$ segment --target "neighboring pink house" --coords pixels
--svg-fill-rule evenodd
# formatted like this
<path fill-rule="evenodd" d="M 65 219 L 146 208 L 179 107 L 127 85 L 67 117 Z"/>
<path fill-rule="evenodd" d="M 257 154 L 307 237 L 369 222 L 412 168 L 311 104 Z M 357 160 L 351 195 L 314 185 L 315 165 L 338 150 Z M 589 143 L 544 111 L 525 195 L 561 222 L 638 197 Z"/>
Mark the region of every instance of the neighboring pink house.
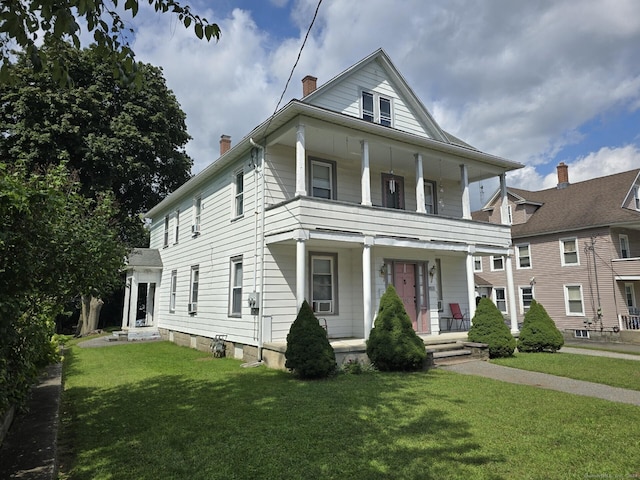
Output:
<path fill-rule="evenodd" d="M 506 265 L 504 256 L 476 257 L 474 264 L 477 294 L 491 298 L 507 317 L 510 312 L 510 301 L 515 301 L 518 323 L 522 322 L 531 300 L 535 299 L 542 304 L 561 330 L 570 336 L 590 338 L 604 334 L 608 337 L 640 338 L 640 182 L 638 169 L 572 184 L 569 180 L 568 166 L 561 162 L 557 167 L 558 187 L 537 191 L 508 188 L 505 203 L 497 192 L 481 211 L 472 212 L 474 220 L 511 225 L 513 252 L 512 271 L 514 282 L 515 299 L 508 299 Z"/>

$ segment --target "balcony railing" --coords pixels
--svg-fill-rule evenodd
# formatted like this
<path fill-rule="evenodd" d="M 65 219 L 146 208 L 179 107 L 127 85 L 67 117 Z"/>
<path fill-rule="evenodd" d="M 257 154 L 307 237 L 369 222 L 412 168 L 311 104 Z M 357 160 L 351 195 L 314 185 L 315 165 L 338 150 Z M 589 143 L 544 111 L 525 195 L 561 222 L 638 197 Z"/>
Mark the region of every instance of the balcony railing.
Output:
<path fill-rule="evenodd" d="M 623 330 L 640 330 L 640 315 L 620 315 L 620 322 Z"/>
<path fill-rule="evenodd" d="M 508 226 L 499 225 L 454 218 L 379 207 L 367 207 L 356 204 L 310 197 L 298 197 L 271 207 L 266 211 L 265 234 L 270 235 L 300 229 L 351 233 L 369 236 L 407 239 L 423 241 L 450 242 L 462 244 L 485 245 L 506 248 L 510 245 L 510 231 Z"/>

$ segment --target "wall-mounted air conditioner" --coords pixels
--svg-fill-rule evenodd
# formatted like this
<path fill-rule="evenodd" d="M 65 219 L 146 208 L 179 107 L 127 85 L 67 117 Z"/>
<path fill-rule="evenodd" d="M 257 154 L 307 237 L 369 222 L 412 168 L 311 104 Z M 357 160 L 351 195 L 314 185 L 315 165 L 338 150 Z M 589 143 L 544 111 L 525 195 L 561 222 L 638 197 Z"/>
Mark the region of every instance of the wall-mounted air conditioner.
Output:
<path fill-rule="evenodd" d="M 196 224 L 192 225 L 192 235 L 198 235 L 200 232 L 200 224 Z"/>
<path fill-rule="evenodd" d="M 197 302 L 191 302 L 193 303 L 188 303 L 188 311 L 190 314 L 198 312 L 197 311 Z"/>

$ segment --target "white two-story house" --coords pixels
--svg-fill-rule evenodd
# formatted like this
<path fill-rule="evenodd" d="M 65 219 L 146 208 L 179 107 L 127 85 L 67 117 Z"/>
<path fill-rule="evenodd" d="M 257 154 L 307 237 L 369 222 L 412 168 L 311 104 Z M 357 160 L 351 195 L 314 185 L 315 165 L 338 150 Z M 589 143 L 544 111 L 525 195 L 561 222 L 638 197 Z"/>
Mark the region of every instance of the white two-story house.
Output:
<path fill-rule="evenodd" d="M 129 267 L 123 327 L 133 327 L 141 303 L 148 309 L 139 322 L 156 327 L 165 338 L 204 349 L 215 335 L 226 335 L 228 356 L 268 361 L 275 345 L 282 345 L 303 301 L 307 300 L 332 339 L 367 339 L 374 322 L 380 298 L 389 284 L 394 284 L 418 333 L 428 338 L 451 328 L 449 303 L 457 303 L 471 317 L 475 310 L 474 256 L 501 256 L 511 262 L 510 226 L 472 221 L 468 184 L 498 176 L 506 196 L 505 173 L 523 165 L 481 152 L 442 130 L 382 49 L 378 50 L 318 88 L 314 77 L 303 78 L 303 99 L 293 100 L 232 147 L 228 136 L 221 136 L 221 156 L 147 213 L 151 226 L 150 249 L 140 249 Z M 509 296 L 515 295 L 511 282 Z"/>

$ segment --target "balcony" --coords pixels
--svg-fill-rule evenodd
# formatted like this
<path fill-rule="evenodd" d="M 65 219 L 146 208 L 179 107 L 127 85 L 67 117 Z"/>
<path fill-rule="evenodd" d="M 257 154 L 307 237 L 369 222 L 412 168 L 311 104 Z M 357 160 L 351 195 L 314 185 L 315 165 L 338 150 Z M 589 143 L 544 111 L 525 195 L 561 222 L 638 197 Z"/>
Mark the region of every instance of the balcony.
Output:
<path fill-rule="evenodd" d="M 468 245 L 479 245 L 498 248 L 508 248 L 510 244 L 510 230 L 508 226 L 476 222 L 475 221 L 380 207 L 369 207 L 345 202 L 308 197 L 297 197 L 266 209 L 265 234 L 270 237 L 301 229 L 319 233 L 323 232 L 363 237 L 368 236 L 374 237 L 381 242 L 385 239 L 445 243 L 459 246 L 462 251 Z"/>
<path fill-rule="evenodd" d="M 640 257 L 631 258 L 613 259 L 612 266 L 616 280 L 624 280 L 629 281 L 640 280 Z"/>

